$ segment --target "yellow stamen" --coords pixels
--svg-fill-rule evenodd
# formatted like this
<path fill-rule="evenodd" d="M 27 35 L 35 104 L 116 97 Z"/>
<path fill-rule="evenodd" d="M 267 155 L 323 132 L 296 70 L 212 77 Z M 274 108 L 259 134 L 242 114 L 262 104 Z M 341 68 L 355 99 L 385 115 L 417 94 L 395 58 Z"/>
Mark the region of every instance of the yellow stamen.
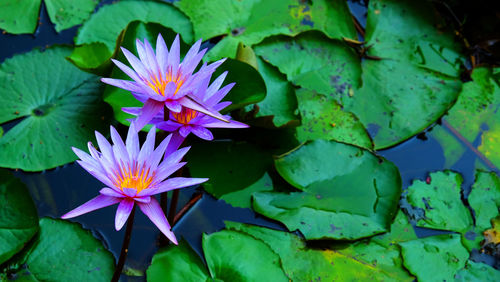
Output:
<path fill-rule="evenodd" d="M 181 112 L 178 113 L 172 112 L 172 114 L 178 123 L 187 124 L 198 115 L 198 112 L 194 110 L 187 108 L 183 107 L 181 111 Z"/>
<path fill-rule="evenodd" d="M 151 76 L 150 77 L 149 81 L 147 81 L 148 86 L 155 91 L 158 95 L 165 96 L 165 91 L 166 85 L 170 82 L 174 82 L 176 85 L 176 89 L 173 96 L 175 96 L 184 82 L 184 81 L 180 72 L 179 72 L 175 78 L 173 77 L 172 76 L 171 70 L 168 70 L 165 78 L 160 77 L 158 78 L 155 74 Z"/>
<path fill-rule="evenodd" d="M 129 164 L 128 166 L 121 166 L 121 171 L 115 171 L 115 176 L 116 176 L 114 184 L 123 191 L 124 188 L 132 188 L 136 189 L 138 193 L 143 190 L 149 188 L 153 180 L 154 173 L 150 175 L 150 171 L 149 168 L 145 170 L 144 168 L 139 168 L 134 164 L 131 168 Z"/>

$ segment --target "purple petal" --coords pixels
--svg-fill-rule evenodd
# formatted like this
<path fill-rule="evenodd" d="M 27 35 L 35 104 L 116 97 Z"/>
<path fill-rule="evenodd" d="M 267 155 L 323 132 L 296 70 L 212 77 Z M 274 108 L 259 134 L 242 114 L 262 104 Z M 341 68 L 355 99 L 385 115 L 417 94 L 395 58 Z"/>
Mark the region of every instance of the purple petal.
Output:
<path fill-rule="evenodd" d="M 125 48 L 121 47 L 121 49 L 127 59 L 131 65 L 134 70 L 144 79 L 148 79 L 149 78 L 149 74 L 143 64 L 138 58 Z"/>
<path fill-rule="evenodd" d="M 149 203 L 151 200 L 151 196 L 146 196 L 142 197 L 135 197 L 134 200 L 138 202 L 145 203 Z"/>
<path fill-rule="evenodd" d="M 141 113 L 137 118 L 135 122 L 135 126 L 137 131 L 141 130 L 163 107 L 163 103 L 161 102 L 156 101 L 152 99 L 148 99 L 142 108 Z"/>
<path fill-rule="evenodd" d="M 171 81 L 165 86 L 164 96 L 168 98 L 166 99 L 170 99 L 174 97 L 176 93 L 177 88 L 177 84 L 175 82 Z"/>
<path fill-rule="evenodd" d="M 106 173 L 102 168 L 100 164 L 99 163 L 99 168 L 94 166 L 90 163 L 78 160 L 76 162 L 83 168 L 93 176 L 104 184 L 108 186 L 113 186 L 113 184 L 109 177 L 108 177 Z"/>
<path fill-rule="evenodd" d="M 159 68 L 160 66 L 161 75 L 164 79 L 166 77 L 168 60 L 168 50 L 164 40 L 160 33 L 159 33 L 157 38 L 156 51 L 156 55 L 158 62 Z"/>
<path fill-rule="evenodd" d="M 156 171 L 155 178 L 151 185 L 152 186 L 154 186 L 161 182 L 167 178 L 186 164 L 186 162 L 180 162 L 180 163 L 169 165 L 165 165 L 161 164 Z M 150 194 L 146 192 L 144 193 L 139 193 L 140 197 L 142 195 Z M 142 192 L 149 189 L 147 189 L 140 191 Z M 151 189 L 152 190 L 156 188 Z"/>
<path fill-rule="evenodd" d="M 87 162 L 93 165 L 98 166 L 98 162 L 91 156 L 87 153 L 75 147 L 72 147 L 73 152 L 79 157 L 82 161 Z"/>
<path fill-rule="evenodd" d="M 140 114 L 141 108 L 139 107 L 124 107 L 123 106 L 122 111 L 129 114 L 134 115 L 136 116 Z"/>
<path fill-rule="evenodd" d="M 113 126 L 110 126 L 111 138 L 113 142 L 113 152 L 115 157 L 118 162 L 126 163 L 130 163 L 128 152 L 123 141 L 121 137 Z"/>
<path fill-rule="evenodd" d="M 138 76 L 136 72 L 124 64 L 117 60 L 113 59 L 110 60 L 120 69 L 131 78 L 135 81 L 138 82 L 142 81 L 142 79 Z"/>
<path fill-rule="evenodd" d="M 223 122 L 216 120 L 212 120 L 214 121 L 208 122 L 203 124 L 204 127 L 209 128 L 248 128 L 249 126 L 240 122 L 232 120 L 228 123 Z"/>
<path fill-rule="evenodd" d="M 149 42 L 146 40 L 144 40 L 144 47 L 146 54 L 147 60 L 148 58 L 148 63 L 151 68 L 152 74 L 159 79 L 160 76 L 161 78 L 161 72 L 157 62 L 157 59 L 153 49 Z"/>
<path fill-rule="evenodd" d="M 191 132 L 200 138 L 206 140 L 210 141 L 214 139 L 214 138 L 211 132 L 207 129 L 202 126 L 201 126 L 196 125 L 191 127 Z"/>
<path fill-rule="evenodd" d="M 119 202 L 121 200 L 118 198 L 102 195 L 100 195 L 96 197 L 87 202 L 73 210 L 67 213 L 60 218 L 65 219 L 72 218 L 86 213 L 102 208 L 112 205 Z"/>
<path fill-rule="evenodd" d="M 168 65 L 171 69 L 172 73 L 172 77 L 176 77 L 180 61 L 180 50 L 179 35 L 176 35 L 176 38 L 175 38 L 168 55 Z"/>
<path fill-rule="evenodd" d="M 182 156 L 175 162 L 179 162 L 190 147 L 189 147 L 184 151 L 185 148 L 181 149 L 181 150 L 177 151 L 178 149 L 185 139 L 185 138 L 181 136 L 178 132 L 173 132 L 172 135 L 171 139 L 165 153 L 165 157 L 164 161 L 171 162 L 173 163 L 175 157 L 182 153 Z M 180 151 L 180 153 L 176 153 L 179 152 Z"/>
<path fill-rule="evenodd" d="M 224 71 L 221 75 L 216 78 L 208 88 L 206 92 L 205 99 L 206 99 L 210 98 L 212 95 L 216 93 L 219 88 L 220 88 L 228 73 L 228 71 Z M 207 100 L 203 100 L 205 101 Z"/>
<path fill-rule="evenodd" d="M 155 140 L 156 134 L 156 129 L 154 125 L 149 131 L 146 138 L 145 142 L 143 144 L 138 156 L 137 161 L 139 165 L 142 165 L 147 162 L 148 159 L 151 158 L 154 151 Z"/>
<path fill-rule="evenodd" d="M 135 122 L 132 122 L 129 128 L 126 141 L 126 147 L 131 160 L 136 160 L 139 153 L 140 148 L 138 136 L 138 133 L 136 129 Z"/>
<path fill-rule="evenodd" d="M 167 238 L 175 244 L 178 244 L 174 234 L 171 230 L 170 226 L 158 202 L 155 198 L 151 198 L 151 201 L 148 203 L 144 203 L 138 202 L 138 205 L 143 212 L 158 228 Z"/>
<path fill-rule="evenodd" d="M 179 129 L 182 125 L 182 124 L 176 122 L 171 120 L 168 120 L 164 122 L 160 122 L 156 124 L 158 128 L 158 129 L 169 132 L 173 132 Z"/>
<path fill-rule="evenodd" d="M 176 178 L 171 178 L 166 180 L 158 186 L 158 187 L 155 192 L 155 194 L 161 193 L 172 190 L 177 189 L 188 187 L 195 185 L 200 184 L 209 180 L 208 178 L 192 178 L 174 177 Z"/>
<path fill-rule="evenodd" d="M 170 134 L 162 141 L 154 151 L 150 157 L 149 160 L 150 167 L 151 171 L 155 171 L 157 168 L 159 163 L 164 155 L 172 136 L 172 134 Z"/>
<path fill-rule="evenodd" d="M 213 117 L 220 120 L 227 122 L 230 122 L 225 118 L 218 112 L 208 108 L 198 102 L 196 102 L 191 98 L 187 96 L 184 97 L 178 100 L 182 105 L 186 107 L 197 111 Z"/>
<path fill-rule="evenodd" d="M 235 83 L 231 83 L 225 86 L 214 94 L 208 99 L 206 101 L 207 105 L 212 105 L 216 104 L 223 99 L 232 88 L 233 86 L 234 88 Z"/>
<path fill-rule="evenodd" d="M 114 188 L 104 187 L 106 188 L 102 188 L 99 192 L 100 194 L 112 197 L 120 198 L 124 198 L 125 196 L 116 190 L 114 190 L 118 188 Z"/>
<path fill-rule="evenodd" d="M 185 126 L 181 126 L 178 131 L 180 135 L 184 138 L 186 138 L 189 134 L 190 132 L 191 134 L 191 128 L 192 130 L 191 126 L 187 126 L 183 125 Z"/>
<path fill-rule="evenodd" d="M 131 92 L 134 97 L 135 98 L 139 101 L 143 103 L 145 103 L 145 101 L 147 101 L 152 94 L 151 92 L 150 95 L 148 95 L 140 93 L 135 92 Z M 157 96 L 156 92 L 155 94 L 154 92 L 154 96 Z"/>
<path fill-rule="evenodd" d="M 147 71 L 148 73 L 148 77 L 146 78 L 150 79 L 153 74 L 154 76 L 154 71 L 153 73 L 152 68 L 153 67 L 150 63 L 146 53 L 145 48 L 142 42 L 138 39 L 136 39 L 136 47 L 139 58 L 144 67 Z"/>
<path fill-rule="evenodd" d="M 181 112 L 182 108 L 182 105 L 178 102 L 180 101 L 174 100 L 168 100 L 163 104 L 170 110 L 177 113 Z"/>
<path fill-rule="evenodd" d="M 137 194 L 137 190 L 134 188 L 130 187 L 127 187 L 123 188 L 123 191 L 125 195 L 132 198 L 136 196 Z"/>
<path fill-rule="evenodd" d="M 101 78 L 102 82 L 116 87 L 121 88 L 128 91 L 137 92 L 141 93 L 144 92 L 144 88 L 139 85 L 135 82 L 125 80 L 108 78 Z"/>
<path fill-rule="evenodd" d="M 125 197 L 120 203 L 117 209 L 115 219 L 115 228 L 118 232 L 121 229 L 127 220 L 134 206 L 134 200 L 129 199 Z"/>

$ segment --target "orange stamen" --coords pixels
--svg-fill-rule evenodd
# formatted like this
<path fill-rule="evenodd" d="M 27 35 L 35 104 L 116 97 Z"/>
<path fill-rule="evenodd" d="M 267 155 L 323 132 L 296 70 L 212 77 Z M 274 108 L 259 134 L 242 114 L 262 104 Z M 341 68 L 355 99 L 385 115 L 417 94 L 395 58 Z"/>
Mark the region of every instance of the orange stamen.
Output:
<path fill-rule="evenodd" d="M 171 112 L 174 117 L 178 123 L 185 124 L 187 124 L 198 115 L 198 112 L 194 110 L 187 108 L 183 107 L 180 113 Z"/>
<path fill-rule="evenodd" d="M 154 173 L 150 175 L 150 171 L 148 167 L 146 170 L 143 168 L 138 168 L 135 162 L 131 168 L 130 165 L 120 167 L 121 171 L 115 171 L 115 185 L 123 191 L 124 188 L 132 188 L 136 189 L 138 194 L 142 190 L 149 188 L 153 180 Z"/>
<path fill-rule="evenodd" d="M 147 82 L 148 86 L 155 91 L 158 95 L 165 96 L 165 91 L 166 85 L 170 82 L 174 82 L 176 85 L 176 89 L 174 93 L 174 97 L 176 95 L 182 85 L 183 85 L 184 81 L 180 72 L 179 71 L 176 77 L 172 77 L 171 68 L 167 73 L 165 77 L 166 78 L 159 77 L 159 78 L 154 74 L 150 76 L 150 78 Z"/>

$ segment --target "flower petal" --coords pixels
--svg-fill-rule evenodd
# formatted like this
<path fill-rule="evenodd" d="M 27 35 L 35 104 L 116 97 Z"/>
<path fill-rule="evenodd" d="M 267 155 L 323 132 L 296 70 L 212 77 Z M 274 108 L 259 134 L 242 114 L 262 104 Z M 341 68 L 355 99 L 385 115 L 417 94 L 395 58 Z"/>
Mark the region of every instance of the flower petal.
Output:
<path fill-rule="evenodd" d="M 104 83 L 129 91 L 142 93 L 145 91 L 144 88 L 139 85 L 135 82 L 125 80 L 109 78 L 101 78 L 101 81 Z"/>
<path fill-rule="evenodd" d="M 151 201 L 148 203 L 143 203 L 139 202 L 137 203 L 140 208 L 143 212 L 158 228 L 170 241 L 177 245 L 178 243 L 175 237 L 175 234 L 170 230 L 171 228 L 158 202 L 155 198 L 151 198 Z"/>
<path fill-rule="evenodd" d="M 100 195 L 96 197 L 87 202 L 73 210 L 63 215 L 61 218 L 64 219 L 72 218 L 98 209 L 112 205 L 121 201 L 119 200 L 121 199 L 104 195 Z"/>
<path fill-rule="evenodd" d="M 115 221 L 115 228 L 118 232 L 121 229 L 127 220 L 134 206 L 134 200 L 126 198 L 122 200 L 121 200 L 116 212 Z"/>
<path fill-rule="evenodd" d="M 168 100 L 166 101 L 165 102 L 165 106 L 170 110 L 177 113 L 181 112 L 182 108 L 182 105 L 176 100 Z"/>
<path fill-rule="evenodd" d="M 178 132 L 179 132 L 180 135 L 184 138 L 186 138 L 189 134 L 190 132 L 191 134 L 191 126 L 187 126 L 185 125 L 180 127 Z"/>
<path fill-rule="evenodd" d="M 214 138 L 211 132 L 207 129 L 202 126 L 196 125 L 195 126 L 191 126 L 191 132 L 200 138 L 206 140 L 210 141 L 214 139 Z"/>
<path fill-rule="evenodd" d="M 139 166 L 143 166 L 147 161 L 150 157 L 151 158 L 154 151 L 155 140 L 156 134 L 156 128 L 154 125 L 149 131 L 147 135 L 146 139 L 142 146 L 137 159 L 137 162 Z"/>
<path fill-rule="evenodd" d="M 137 118 L 135 122 L 135 126 L 137 131 L 140 131 L 163 107 L 164 102 L 159 102 L 155 100 L 151 99 L 148 99 L 142 108 L 140 115 Z"/>
<path fill-rule="evenodd" d="M 158 187 L 155 192 L 155 194 L 161 193 L 172 190 L 177 189 L 188 187 L 199 184 L 205 182 L 209 180 L 208 178 L 192 178 L 174 177 L 176 178 L 171 178 L 166 180 L 158 186 Z"/>
<path fill-rule="evenodd" d="M 172 45 L 168 55 L 168 68 L 171 70 L 172 74 L 171 72 L 172 77 L 176 77 L 177 75 L 180 59 L 180 50 L 179 35 L 177 34 Z"/>
<path fill-rule="evenodd" d="M 124 187 L 123 189 L 123 193 L 127 196 L 132 198 L 136 196 L 137 194 L 137 190 L 135 188 L 131 187 Z"/>
<path fill-rule="evenodd" d="M 240 122 L 232 120 L 229 123 L 223 122 L 217 120 L 213 120 L 213 121 L 205 123 L 204 123 L 201 125 L 207 128 L 248 128 L 249 126 Z"/>
<path fill-rule="evenodd" d="M 122 194 L 116 190 L 108 187 L 104 187 L 106 188 L 102 188 L 99 192 L 100 194 L 113 197 L 120 198 L 124 198 L 125 196 L 126 195 Z"/>
<path fill-rule="evenodd" d="M 168 50 L 164 40 L 161 34 L 162 33 L 159 33 L 157 38 L 156 49 L 156 55 L 159 67 L 160 67 L 161 75 L 162 77 L 166 77 L 167 72 L 168 58 Z"/>
<path fill-rule="evenodd" d="M 226 118 L 219 113 L 219 112 L 209 108 L 202 104 L 193 100 L 191 97 L 185 96 L 183 98 L 179 99 L 179 103 L 184 106 L 186 107 L 197 111 L 225 122 L 229 122 Z"/>
<path fill-rule="evenodd" d="M 135 81 L 138 82 L 142 80 L 137 74 L 136 72 L 121 62 L 117 60 L 113 59 L 110 60 L 120 69 L 131 78 Z"/>
<path fill-rule="evenodd" d="M 125 163 L 130 163 L 129 155 L 124 143 L 121 137 L 113 126 L 110 126 L 111 138 L 112 140 L 114 145 L 112 146 L 114 155 L 116 159 L 117 162 L 122 165 Z"/>
<path fill-rule="evenodd" d="M 121 49 L 123 53 L 131 65 L 134 70 L 144 79 L 145 79 L 149 78 L 149 74 L 142 62 L 134 55 L 129 51 L 121 46 Z"/>
<path fill-rule="evenodd" d="M 136 160 L 140 150 L 140 148 L 137 129 L 136 130 L 135 122 L 132 122 L 129 128 L 126 140 L 126 147 L 128 152 L 131 159 L 132 160 Z"/>

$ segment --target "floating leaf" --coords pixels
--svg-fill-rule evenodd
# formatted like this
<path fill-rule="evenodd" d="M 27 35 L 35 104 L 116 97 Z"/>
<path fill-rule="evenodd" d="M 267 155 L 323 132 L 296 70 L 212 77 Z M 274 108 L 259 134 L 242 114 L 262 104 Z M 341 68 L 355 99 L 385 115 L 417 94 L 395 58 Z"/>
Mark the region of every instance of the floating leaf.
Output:
<path fill-rule="evenodd" d="M 17 276 L 28 281 L 71 281 L 76 279 L 83 281 L 110 281 L 114 271 L 114 258 L 112 254 L 106 250 L 100 241 L 93 237 L 90 231 L 82 229 L 81 225 L 60 220 L 56 220 L 48 218 L 44 218 L 40 220 L 40 231 L 38 236 L 29 248 L 15 265 L 19 267 L 17 270 Z"/>
<path fill-rule="evenodd" d="M 280 259 L 265 243 L 250 236 L 236 231 L 225 230 L 209 235 L 203 235 L 202 244 L 209 271 L 206 270 L 199 258 L 192 250 L 187 247 L 172 247 L 159 251 L 153 258 L 153 262 L 147 273 L 149 282 L 160 281 L 176 281 L 177 277 L 184 281 L 206 281 L 210 280 L 221 281 L 257 281 L 261 280 L 278 281 L 289 281 L 281 268 Z"/>
<path fill-rule="evenodd" d="M 194 145 L 186 157 L 190 171 L 192 177 L 206 177 L 210 180 L 203 184 L 206 191 L 218 198 L 227 195 L 225 199 L 231 204 L 238 206 L 247 205 L 250 201 L 250 196 L 249 191 L 256 188 L 256 182 L 260 181 L 266 171 L 272 164 L 271 156 L 269 154 L 258 147 L 249 143 L 229 141 L 216 141 L 214 142 L 199 142 Z M 247 198 L 236 198 L 230 195 L 236 192 L 241 196 L 246 194 Z M 207 160 L 210 160 L 210 165 L 207 165 Z M 235 200 L 234 204 L 231 199 Z"/>
<path fill-rule="evenodd" d="M 0 170 L 0 265 L 6 261 L 22 249 L 27 242 L 33 237 L 38 230 L 38 217 L 36 209 L 29 192 L 25 185 L 18 179 L 14 177 L 11 173 L 5 170 Z"/>
<path fill-rule="evenodd" d="M 1 28 L 10 33 L 17 34 L 30 33 L 34 33 L 36 29 L 40 7 L 42 0 L 5 0 L 0 2 L 0 28 Z"/>
<path fill-rule="evenodd" d="M 0 139 L 0 166 L 5 167 L 22 169 L 28 171 L 37 171 L 51 168 L 74 161 L 77 157 L 71 150 L 72 146 L 81 148 L 86 147 L 87 142 L 94 139 L 93 134 L 94 130 L 103 131 L 107 126 L 109 118 L 109 110 L 101 100 L 101 84 L 96 76 L 81 71 L 64 59 L 72 51 L 67 47 L 54 47 L 44 51 L 36 50 L 6 60 L 0 67 L 0 95 L 2 102 L 0 106 L 0 123 L 19 120 L 17 124 L 3 135 Z"/>
<path fill-rule="evenodd" d="M 132 21 L 141 21 L 145 23 L 157 23 L 167 27 L 171 28 L 176 32 L 181 34 L 183 40 L 189 43 L 193 41 L 192 26 L 187 17 L 174 7 L 166 3 L 161 3 L 149 1 L 124 1 L 101 7 L 96 13 L 92 15 L 88 21 L 79 29 L 75 42 L 78 45 L 99 42 L 104 43 L 112 53 L 115 48 L 116 41 L 122 30 Z"/>
<path fill-rule="evenodd" d="M 339 0 L 332 1 L 318 0 L 313 3 L 299 2 L 295 0 L 277 1 L 252 0 L 242 1 L 220 0 L 205 0 L 201 1 L 183 0 L 175 4 L 191 19 L 196 37 L 200 38 L 209 39 L 216 36 L 226 35 L 207 56 L 207 60 L 215 60 L 222 57 L 235 58 L 237 47 L 240 42 L 246 45 L 252 45 L 260 42 L 266 37 L 279 34 L 294 35 L 307 30 L 320 30 L 330 37 L 340 39 L 344 37 L 355 38 L 356 34 L 348 7 L 345 1 Z"/>
<path fill-rule="evenodd" d="M 297 139 L 301 142 L 320 139 L 333 140 L 340 142 L 351 144 L 370 149 L 373 146 L 369 136 L 364 127 L 355 116 L 351 113 L 343 111 L 340 105 L 324 96 L 313 91 L 305 89 L 299 89 L 296 92 L 302 122 L 301 126 L 296 128 L 297 134 Z"/>
<path fill-rule="evenodd" d="M 493 172 L 488 172 L 477 170 L 475 176 L 475 182 L 468 197 L 468 201 L 471 207 L 474 211 L 476 225 L 481 231 L 489 228 L 492 226 L 490 220 L 499 214 L 500 200 L 500 178 Z"/>
<path fill-rule="evenodd" d="M 55 28 L 57 32 L 61 31 L 82 23 L 87 19 L 94 10 L 99 1 L 100 0 L 81 0 L 77 1 L 57 0 L 45 0 L 47 11 L 52 22 L 55 24 Z"/>
<path fill-rule="evenodd" d="M 295 187 L 304 191 L 288 193 L 264 192 L 254 193 L 253 208 L 259 213 L 276 220 L 283 222 L 289 230 L 300 230 L 307 239 L 320 239 L 327 238 L 351 240 L 371 236 L 386 231 L 395 213 L 401 189 L 401 181 L 398 170 L 392 163 L 374 156 L 369 152 L 356 147 L 330 141 L 318 140 L 309 143 L 275 160 L 275 166 L 281 176 Z"/>
<path fill-rule="evenodd" d="M 476 262 L 469 260 L 466 265 L 464 269 L 460 270 L 455 276 L 455 281 L 462 281 L 466 282 L 473 281 L 500 281 L 500 272 L 494 268 L 486 264 L 482 263 Z"/>
<path fill-rule="evenodd" d="M 243 189 L 233 192 L 228 193 L 221 196 L 220 199 L 225 201 L 230 204 L 234 207 L 247 208 L 251 208 L 252 204 L 251 203 L 251 195 L 256 192 L 269 191 L 273 191 L 273 185 L 272 180 L 267 172 L 266 172 L 262 178 L 258 180 L 254 183 Z"/>
<path fill-rule="evenodd" d="M 461 158 L 466 149 L 462 144 L 466 143 L 479 151 L 481 155 L 480 158 L 484 160 L 491 169 L 497 169 L 500 165 L 500 148 L 498 145 L 500 141 L 500 79 L 493 74 L 496 70 L 492 70 L 484 67 L 474 68 L 472 75 L 472 81 L 465 83 L 462 91 L 455 105 L 449 110 L 448 115 L 443 118 L 443 127 L 437 127 L 431 133 L 441 144 L 448 164 L 452 165 Z M 450 135 L 455 138 L 449 138 Z"/>
<path fill-rule="evenodd" d="M 109 60 L 113 54 L 103 43 L 98 42 L 96 43 L 86 44 L 76 47 L 68 58 L 72 63 L 81 69 L 90 72 L 97 74 L 107 74 L 111 66 L 111 62 Z"/>
<path fill-rule="evenodd" d="M 407 200 L 412 206 L 420 208 L 425 211 L 423 218 L 419 218 L 417 222 L 417 226 L 438 229 L 454 231 L 463 233 L 470 229 L 473 223 L 469 210 L 465 207 L 461 199 L 461 185 L 463 180 L 460 174 L 449 171 L 431 173 L 429 176 L 430 181 L 426 181 L 416 180 L 408 189 Z"/>
<path fill-rule="evenodd" d="M 469 254 L 460 241 L 460 235 L 454 234 L 446 234 L 444 235 L 433 236 L 406 242 L 400 243 L 405 267 L 421 281 L 452 281 L 456 273 L 465 266 Z"/>

